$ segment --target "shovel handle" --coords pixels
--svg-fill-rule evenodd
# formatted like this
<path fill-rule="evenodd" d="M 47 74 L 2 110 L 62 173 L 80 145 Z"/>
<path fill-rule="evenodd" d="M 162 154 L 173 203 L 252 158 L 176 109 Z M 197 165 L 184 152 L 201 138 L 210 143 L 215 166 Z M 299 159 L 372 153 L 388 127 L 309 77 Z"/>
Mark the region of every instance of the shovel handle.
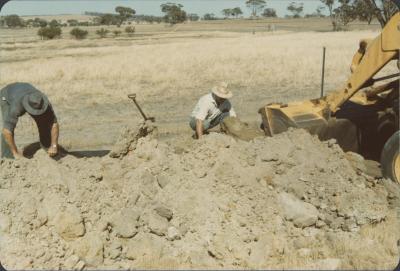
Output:
<path fill-rule="evenodd" d="M 132 99 L 136 99 L 136 94 L 130 94 L 129 93 L 128 98 Z"/>
<path fill-rule="evenodd" d="M 136 100 L 136 94 L 129 94 L 128 97 L 129 98 L 134 102 L 140 113 L 144 119 L 145 121 L 149 120 L 153 122 L 155 122 L 155 118 L 153 117 L 147 117 L 139 105 Z"/>

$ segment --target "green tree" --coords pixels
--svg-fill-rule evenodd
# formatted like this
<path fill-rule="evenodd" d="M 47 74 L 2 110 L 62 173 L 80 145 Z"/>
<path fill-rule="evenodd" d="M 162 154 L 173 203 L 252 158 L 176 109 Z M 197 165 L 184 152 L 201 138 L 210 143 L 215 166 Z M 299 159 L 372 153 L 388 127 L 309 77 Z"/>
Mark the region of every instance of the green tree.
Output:
<path fill-rule="evenodd" d="M 35 18 L 34 21 L 34 27 L 44 27 L 48 26 L 48 22 L 46 20 L 38 18 Z"/>
<path fill-rule="evenodd" d="M 262 14 L 263 17 L 270 18 L 276 18 L 277 16 L 276 10 L 272 8 L 268 8 L 264 9 L 264 10 Z"/>
<path fill-rule="evenodd" d="M 60 25 L 60 23 L 56 20 L 54 19 L 50 21 L 49 24 L 50 27 L 59 27 Z"/>
<path fill-rule="evenodd" d="M 74 28 L 70 31 L 70 35 L 71 35 L 76 39 L 85 39 L 87 37 L 88 33 L 88 31 L 80 29 L 81 28 Z"/>
<path fill-rule="evenodd" d="M 251 11 L 251 15 L 255 17 L 256 15 L 257 17 L 258 12 L 262 10 L 265 6 L 266 5 L 266 1 L 264 0 L 248 0 L 246 1 L 246 5 Z"/>
<path fill-rule="evenodd" d="M 8 15 L 4 17 L 4 21 L 7 26 L 11 28 L 19 27 L 23 27 L 24 26 L 24 22 L 18 15 L 12 14 L 14 15 Z"/>
<path fill-rule="evenodd" d="M 240 7 L 236 7 L 232 9 L 233 15 L 234 16 L 237 18 L 241 15 L 243 14 L 243 12 Z"/>
<path fill-rule="evenodd" d="M 337 29 L 337 19 L 334 13 L 334 10 L 335 0 L 320 0 L 328 9 L 329 13 L 329 17 L 330 17 L 333 29 L 335 32 Z"/>
<path fill-rule="evenodd" d="M 380 23 L 383 28 L 386 24 L 395 13 L 399 11 L 397 6 L 390 0 L 365 0 L 367 4 L 374 13 L 374 15 L 378 20 Z"/>
<path fill-rule="evenodd" d="M 183 22 L 187 19 L 187 15 L 185 11 L 182 9 L 184 5 L 172 3 L 161 4 L 161 11 L 165 14 L 164 18 L 165 22 L 172 24 L 182 23 Z"/>
<path fill-rule="evenodd" d="M 356 18 L 357 20 L 357 13 L 355 9 L 355 7 L 351 1 L 352 0 L 337 0 L 340 4 L 340 6 L 335 9 L 334 12 L 335 17 L 336 21 L 336 30 L 343 30 L 350 22 L 355 20 Z"/>
<path fill-rule="evenodd" d="M 203 20 L 217 20 L 216 16 L 212 13 L 207 13 L 203 16 Z"/>
<path fill-rule="evenodd" d="M 107 13 L 108 14 L 103 14 L 96 18 L 95 20 L 98 24 L 103 25 L 117 25 L 121 22 L 120 21 L 119 15 L 118 15 Z"/>
<path fill-rule="evenodd" d="M 46 27 L 42 27 L 38 30 L 38 34 L 41 38 L 42 40 L 45 39 L 53 39 L 61 37 L 62 31 L 60 27 L 52 27 L 48 26 Z"/>
<path fill-rule="evenodd" d="M 119 26 L 129 19 L 133 18 L 136 13 L 137 12 L 133 9 L 129 7 L 117 6 L 115 9 L 116 12 L 119 13 L 119 22 L 118 26 Z"/>
<path fill-rule="evenodd" d="M 303 5 L 303 3 L 299 3 L 293 2 L 288 5 L 287 10 L 292 13 L 294 18 L 300 18 L 304 8 Z"/>
<path fill-rule="evenodd" d="M 331 0 L 321 0 L 329 10 L 329 14 L 334 31 L 342 30 L 349 23 L 354 20 L 358 17 L 356 4 L 354 0 L 337 0 L 339 1 Z M 365 1 L 370 1 L 368 0 L 362 0 Z"/>
<path fill-rule="evenodd" d="M 101 38 L 105 38 L 109 32 L 110 31 L 104 28 L 102 28 L 97 30 L 96 29 L 96 34 Z"/>
<path fill-rule="evenodd" d="M 222 11 L 222 15 L 223 14 L 225 18 L 230 18 L 228 17 L 233 16 L 233 10 L 231 9 L 223 9 Z"/>

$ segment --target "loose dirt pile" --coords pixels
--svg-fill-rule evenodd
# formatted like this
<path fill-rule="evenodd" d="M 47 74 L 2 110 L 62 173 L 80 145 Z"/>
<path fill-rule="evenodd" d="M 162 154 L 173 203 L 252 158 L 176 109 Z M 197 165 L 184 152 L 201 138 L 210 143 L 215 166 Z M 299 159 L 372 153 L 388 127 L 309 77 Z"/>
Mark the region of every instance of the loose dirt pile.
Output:
<path fill-rule="evenodd" d="M 138 137 L 132 132 L 126 142 L 135 142 L 131 152 L 119 160 L 108 157 L 79 159 L 69 155 L 56 162 L 40 150 L 32 160 L 0 161 L 0 260 L 7 269 L 33 268 L 37 269 L 166 268 L 313 268 L 317 269 L 356 268 L 390 269 L 396 265 L 398 258 L 396 242 L 400 237 L 399 229 L 400 225 L 396 207 L 400 206 L 400 188 L 389 181 L 373 178 L 354 168 L 340 148 L 333 141 L 323 142 L 301 130 L 292 130 L 272 138 L 259 138 L 249 142 L 239 141 L 225 135 L 213 133 L 197 141 L 181 140 L 179 145 L 160 141 L 153 137 Z"/>

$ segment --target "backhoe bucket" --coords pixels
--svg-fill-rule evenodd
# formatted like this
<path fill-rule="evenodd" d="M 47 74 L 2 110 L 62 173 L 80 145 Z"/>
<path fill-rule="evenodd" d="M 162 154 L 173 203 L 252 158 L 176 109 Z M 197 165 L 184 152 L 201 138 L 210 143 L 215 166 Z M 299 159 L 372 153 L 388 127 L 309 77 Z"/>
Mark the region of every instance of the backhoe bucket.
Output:
<path fill-rule="evenodd" d="M 307 101 L 297 102 L 289 104 L 270 104 L 260 109 L 259 112 L 262 116 L 263 126 L 266 135 L 271 136 L 287 131 L 289 127 L 304 128 L 314 135 L 322 127 L 326 126 L 329 118 L 329 113 L 324 105 L 320 103 L 320 100 L 311 100 Z"/>
<path fill-rule="evenodd" d="M 323 100 L 308 100 L 310 101 L 297 102 L 288 104 L 270 104 L 260 109 L 259 112 L 262 115 L 263 129 L 267 136 L 272 136 L 287 131 L 290 127 L 297 128 L 301 128 L 307 130 L 310 134 L 317 135 L 320 140 L 326 140 L 334 138 L 344 151 L 348 151 L 357 152 L 359 149 L 357 127 L 349 119 L 337 119 L 331 116 L 328 108 Z"/>

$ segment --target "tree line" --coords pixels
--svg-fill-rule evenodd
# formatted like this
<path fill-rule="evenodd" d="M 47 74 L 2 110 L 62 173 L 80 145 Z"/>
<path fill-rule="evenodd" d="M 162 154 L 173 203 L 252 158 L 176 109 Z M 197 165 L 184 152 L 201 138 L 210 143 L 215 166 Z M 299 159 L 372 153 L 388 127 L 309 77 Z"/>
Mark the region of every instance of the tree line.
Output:
<path fill-rule="evenodd" d="M 37 33 L 39 37 L 43 40 L 56 39 L 61 37 L 62 33 L 62 29 L 59 27 L 52 27 L 49 26 L 45 27 L 41 27 L 38 31 Z M 122 35 L 123 31 L 116 29 L 112 31 L 109 30 L 105 28 L 100 28 L 95 31 L 95 34 L 101 38 L 103 38 L 107 37 L 110 33 L 115 37 Z M 69 32 L 69 33 L 72 37 L 78 40 L 84 39 L 88 37 L 89 32 L 86 30 L 76 27 Z M 132 36 L 135 32 L 136 30 L 134 26 L 127 26 L 124 30 L 124 31 L 128 36 Z"/>
<path fill-rule="evenodd" d="M 163 22 L 171 24 L 182 23 L 186 21 L 211 20 L 237 18 L 242 17 L 244 13 L 240 7 L 226 8 L 221 11 L 223 18 L 218 17 L 212 13 L 207 13 L 202 17 L 193 13 L 188 13 L 183 9 L 183 5 L 174 3 L 166 3 L 159 6 L 164 16 L 136 15 L 136 10 L 130 7 L 117 6 L 114 13 L 104 13 L 87 12 L 84 14 L 95 16 L 91 22 L 81 22 L 77 20 L 71 19 L 66 22 L 62 23 L 55 20 L 48 21 L 39 18 L 24 20 L 17 15 L 11 15 L 0 17 L 0 25 L 10 27 L 57 27 L 70 26 L 75 27 L 79 26 L 102 25 L 115 25 L 119 27 L 126 22 L 130 23 L 133 21 L 140 22 L 159 23 Z M 304 6 L 302 1 L 293 1 L 289 3 L 286 9 L 290 15 L 285 16 L 290 18 L 313 17 L 323 17 L 328 16 L 332 23 L 333 30 L 340 30 L 344 28 L 351 22 L 355 20 L 365 21 L 369 24 L 376 18 L 383 27 L 387 21 L 397 11 L 397 7 L 391 0 L 320 0 L 321 3 L 312 14 L 304 14 Z M 245 0 L 246 7 L 249 9 L 251 18 L 265 17 L 270 18 L 278 17 L 276 10 L 267 6 L 268 0 Z"/>
<path fill-rule="evenodd" d="M 304 5 L 302 1 L 293 1 L 287 5 L 287 11 L 292 15 L 287 15 L 286 17 L 300 18 L 301 17 L 326 17 L 323 13 L 327 8 L 328 15 L 336 25 L 340 24 L 345 25 L 352 21 L 357 20 L 368 22 L 370 24 L 373 19 L 377 19 L 383 27 L 392 15 L 398 11 L 398 7 L 390 0 L 320 0 L 321 4 L 313 13 L 309 14 L 303 15 Z M 261 16 L 266 17 L 276 17 L 276 13 L 275 9 L 269 8 L 265 8 L 267 4 L 267 0 L 246 0 L 246 6 L 251 10 L 251 16 L 256 17 L 261 13 Z"/>
<path fill-rule="evenodd" d="M 334 31 L 340 30 L 345 27 L 351 22 L 357 20 L 364 21 L 370 24 L 373 19 L 377 19 L 381 25 L 383 27 L 392 16 L 398 11 L 398 7 L 390 0 L 320 0 L 328 10 L 330 19 L 331 19 L 332 26 Z"/>

